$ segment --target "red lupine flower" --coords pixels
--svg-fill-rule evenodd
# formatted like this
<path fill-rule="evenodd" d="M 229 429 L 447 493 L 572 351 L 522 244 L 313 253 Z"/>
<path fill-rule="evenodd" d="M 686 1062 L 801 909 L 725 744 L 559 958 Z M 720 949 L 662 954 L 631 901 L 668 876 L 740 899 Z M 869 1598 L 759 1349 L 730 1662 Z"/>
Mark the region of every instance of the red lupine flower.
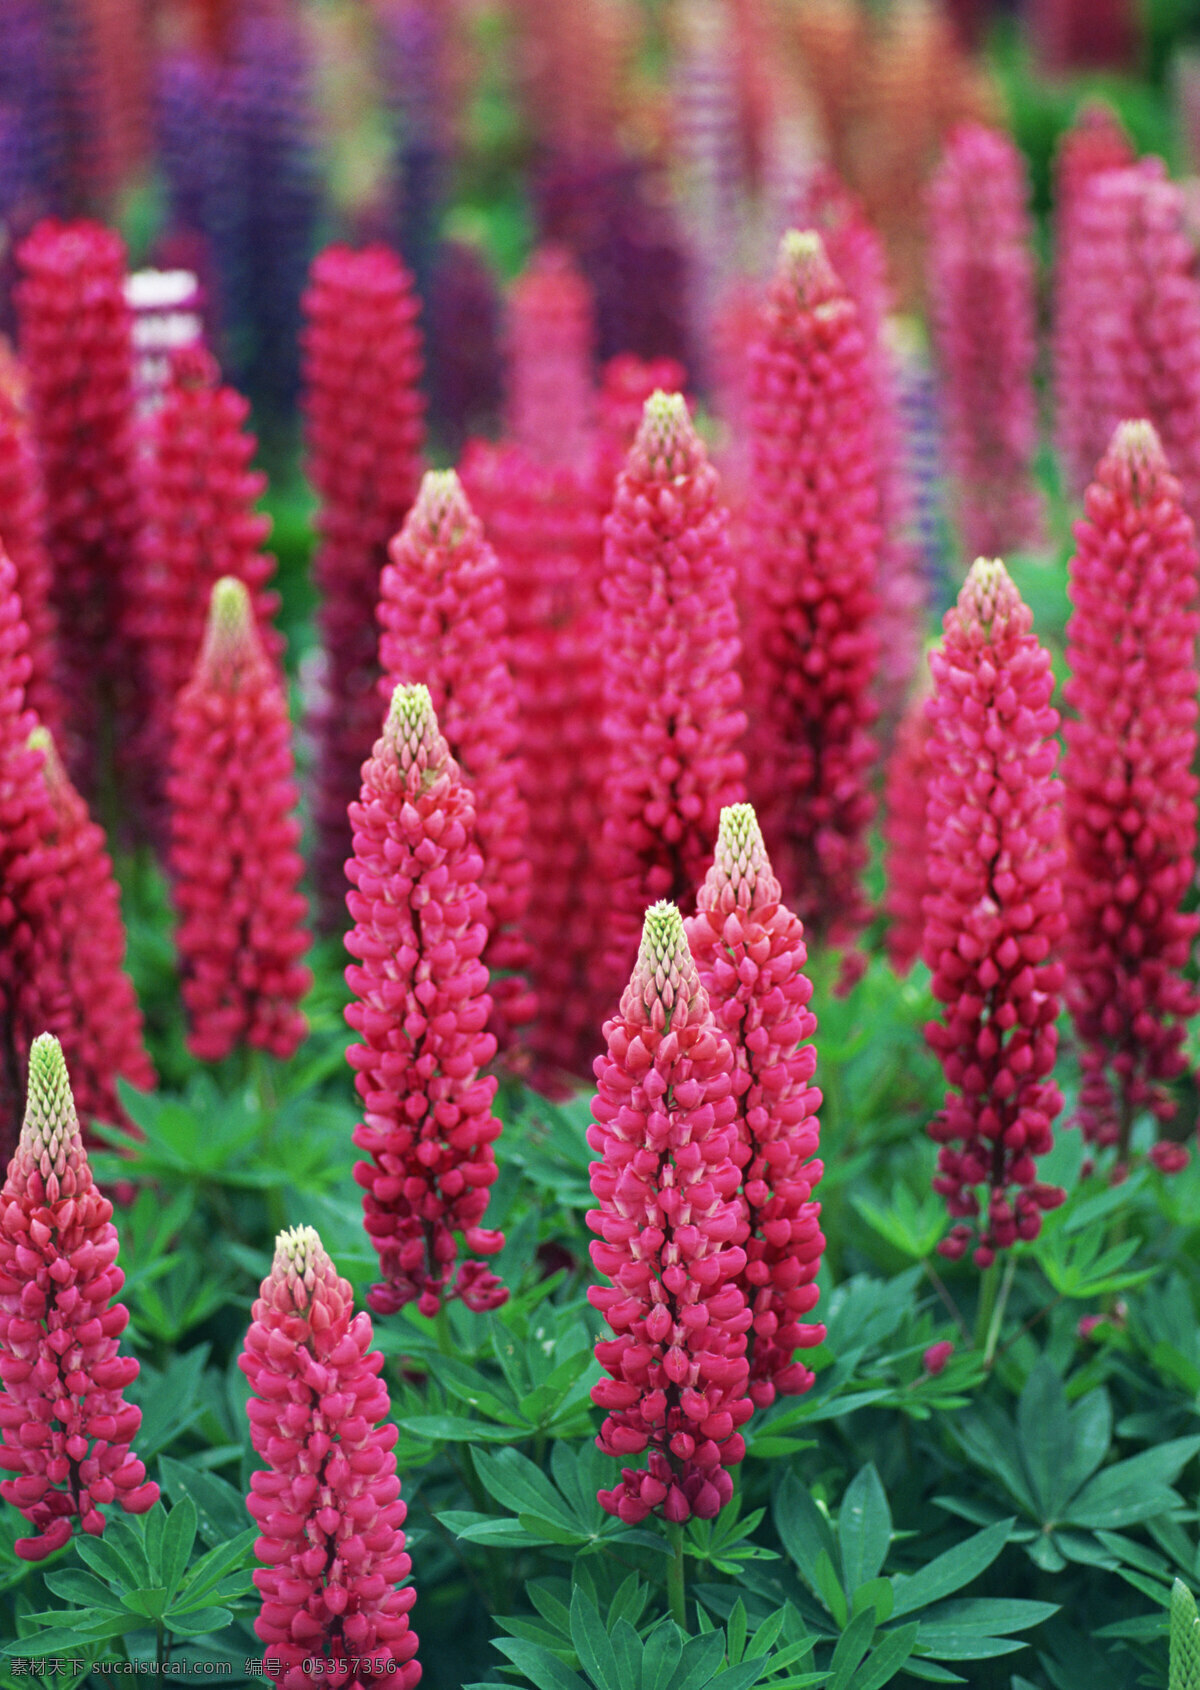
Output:
<path fill-rule="evenodd" d="M 26 893 L 41 927 L 37 942 L 45 973 L 37 993 L 45 1005 L 44 1020 L 60 1039 L 71 1067 L 76 1105 L 85 1124 L 94 1119 L 130 1126 L 115 1086 L 118 1076 L 143 1091 L 155 1087 L 155 1072 L 143 1040 L 143 1020 L 132 982 L 124 969 L 126 938 L 117 886 L 102 827 L 91 819 L 86 804 L 69 779 L 48 730 L 38 727 L 29 735 L 29 748 L 41 756 L 40 780 L 48 802 L 46 826 L 27 871 L 42 884 Z"/>
<path fill-rule="evenodd" d="M 124 1283 L 110 1201 L 96 1188 L 82 1141 L 61 1046 L 49 1033 L 36 1037 L 29 1055 L 28 1102 L 20 1138 L 0 1196 L 0 1468 L 15 1476 L 0 1482 L 0 1495 L 19 1509 L 38 1534 L 15 1542 L 18 1556 L 38 1562 L 67 1544 L 76 1519 L 87 1534 L 100 1535 L 106 1523 L 101 1508 L 116 1501 L 129 1513 L 144 1513 L 155 1505 L 160 1492 L 130 1448 L 141 1422 L 141 1409 L 124 1400 L 124 1391 L 139 1375 L 137 1359 L 119 1354 L 118 1337 L 128 1323 L 128 1311 L 115 1299 Z"/>
<path fill-rule="evenodd" d="M 697 914 L 686 923 L 690 947 L 719 1030 L 729 1039 L 735 1050 L 738 1142 L 731 1153 L 740 1170 L 747 1264 L 738 1280 L 753 1318 L 749 1394 L 756 1407 L 767 1407 L 779 1393 L 791 1396 L 809 1390 L 816 1376 L 794 1357 L 795 1350 L 812 1348 L 824 1340 L 825 1326 L 802 1322 L 818 1301 L 816 1280 L 825 1241 L 819 1227 L 820 1205 L 810 1199 L 824 1169 L 818 1159 L 820 1090 L 812 1085 L 817 1053 L 810 1042 L 817 1020 L 808 1007 L 813 987 L 803 970 L 807 957 L 802 925 L 782 902 L 752 806 L 741 804 L 722 810 L 715 858 L 699 894 Z"/>
<path fill-rule="evenodd" d="M 512 289 L 509 302 L 508 345 L 509 381 L 506 433 L 514 443 L 544 465 L 583 468 L 591 457 L 595 424 L 595 398 L 591 367 L 594 334 L 590 291 L 565 250 L 550 245 L 539 248 Z"/>
<path fill-rule="evenodd" d="M 193 345 L 174 354 L 162 402 L 147 421 L 143 464 L 144 514 L 138 594 L 130 615 L 141 645 L 146 686 L 141 757 L 158 785 L 167 764 L 176 699 L 192 677 L 204 637 L 213 588 L 221 577 L 236 577 L 247 589 L 262 638 L 273 658 L 282 651 L 282 641 L 271 625 L 280 597 L 269 586 L 276 561 L 261 549 L 272 524 L 254 508 L 265 487 L 265 475 L 249 467 L 257 441 L 244 427 L 250 406 L 233 388 L 221 384 L 217 363 L 205 349 Z"/>
<path fill-rule="evenodd" d="M 885 889 L 882 908 L 889 921 L 885 941 L 890 962 L 897 973 L 906 974 L 922 951 L 925 920 L 923 899 L 933 889 L 929 876 L 926 816 L 931 768 L 928 744 L 934 727 L 927 710 L 928 686 L 921 686 L 900 724 L 886 770 L 883 825 Z"/>
<path fill-rule="evenodd" d="M 16 570 L 16 585 L 27 630 L 30 673 L 25 685 L 25 702 L 52 731 L 61 728 L 62 701 L 56 683 L 56 623 L 50 601 L 51 585 L 50 559 L 45 544 L 45 504 L 40 471 L 30 426 L 24 376 L 19 364 L 0 341 L 0 538 Z"/>
<path fill-rule="evenodd" d="M 495 1308 L 509 1293 L 481 1261 L 463 1260 L 454 1278 L 460 1232 L 468 1251 L 490 1256 L 503 1247 L 503 1234 L 481 1226 L 497 1171 L 492 1145 L 502 1129 L 491 1108 L 498 1080 L 480 1073 L 496 1053 L 496 1039 L 486 1028 L 491 1009 L 487 969 L 479 959 L 486 941 L 486 898 L 479 885 L 483 861 L 475 844 L 475 805 L 437 723 L 426 685 L 398 685 L 374 753 L 364 765 L 361 802 L 351 807 L 355 854 L 345 867 L 353 888 L 346 897 L 355 925 L 345 939 L 348 951 L 361 960 L 345 971 L 354 998 L 345 1016 L 364 1041 L 347 1049 L 365 1111 L 353 1141 L 372 1158 L 355 1164 L 355 1178 L 364 1188 L 365 1225 L 380 1256 L 383 1279 L 368 1296 L 377 1313 L 391 1313 L 416 1298 L 421 1313 L 432 1316 L 453 1295 L 477 1310 Z"/>
<path fill-rule="evenodd" d="M 529 1045 L 544 1063 L 583 1074 L 595 1055 L 598 995 L 593 953 L 604 911 L 603 888 L 593 870 L 607 753 L 601 732 L 599 604 L 602 516 L 593 472 L 546 468 L 518 449 L 474 443 L 463 460 L 462 480 L 500 561 L 505 587 L 509 665 L 517 692 L 525 801 L 533 819 L 527 844 L 533 896 L 525 920 L 539 1013 L 528 1034 Z"/>
<path fill-rule="evenodd" d="M 477 842 L 484 861 L 480 882 L 487 899 L 488 944 L 483 959 L 492 977 L 498 1036 L 507 1041 L 509 1030 L 531 1020 L 537 1004 L 520 975 L 529 964 L 529 948 L 521 931 L 531 889 L 527 849 L 529 814 L 519 790 L 522 776 L 516 692 L 506 658 L 504 587 L 497 559 L 454 471 L 428 472 L 401 532 L 392 542 L 379 587 L 380 661 L 388 700 L 397 684 L 420 681 L 427 685 L 442 732 L 475 800 Z"/>
<path fill-rule="evenodd" d="M 738 747 L 746 725 L 737 670 L 740 651 L 727 514 L 718 497 L 718 479 L 690 420 L 684 398 L 659 392 L 647 400 L 639 432 L 617 484 L 613 509 L 607 521 L 603 598 L 604 732 L 609 745 L 600 864 L 609 888 L 605 967 L 616 991 L 636 958 L 644 910 L 665 897 L 690 910 L 711 858 L 711 843 L 722 806 L 744 797 L 744 759 Z"/>
<path fill-rule="evenodd" d="M 747 664 L 755 741 L 759 748 L 752 780 L 762 795 L 758 807 L 764 833 L 787 895 L 810 933 L 837 944 L 852 938 L 869 915 L 860 881 L 868 857 L 867 830 L 874 809 L 866 778 L 875 750 L 868 728 L 876 713 L 871 693 L 877 657 L 874 588 L 881 538 L 870 366 L 856 308 L 828 262 L 819 234 L 791 232 L 784 238 L 752 356 L 752 479 L 748 548 L 756 571 L 752 658 Z"/>
<path fill-rule="evenodd" d="M 602 370 L 598 401 L 597 473 L 602 483 L 600 497 L 606 505 L 610 503 L 612 487 L 621 471 L 641 425 L 646 401 L 657 391 L 674 392 L 683 391 L 687 373 L 677 359 L 666 357 L 643 359 L 631 353 L 620 353 L 608 360 Z"/>
<path fill-rule="evenodd" d="M 934 1188 L 946 1197 L 951 1216 L 964 1218 L 938 1248 L 953 1259 L 964 1254 L 980 1204 L 973 1188 L 986 1184 L 989 1197 L 973 1259 L 981 1268 L 990 1265 L 996 1251 L 1039 1235 L 1042 1211 L 1062 1203 L 1065 1193 L 1038 1181 L 1035 1160 L 1052 1147 L 1052 1122 L 1063 1102 L 1052 1075 L 1057 1047 L 1056 1021 L 1064 970 L 1050 955 L 1064 933 L 1058 782 L 1053 779 L 1058 713 L 1049 705 L 1054 685 L 1049 656 L 1031 631 L 1032 616 L 1001 562 L 978 559 L 944 624 L 944 644 L 930 656 L 935 688 L 928 707 L 932 725 L 928 837 L 930 882 L 923 947 L 934 997 L 945 1006 L 943 1021 L 928 1023 L 925 1033 L 953 1090 L 928 1132 L 941 1147 Z"/>
<path fill-rule="evenodd" d="M 190 681 L 180 693 L 175 709 L 167 788 L 170 810 L 169 868 L 178 920 L 176 939 L 189 1024 L 188 1049 L 200 1060 L 219 1061 L 242 1043 L 285 1060 L 293 1056 L 308 1028 L 298 1005 L 312 981 L 300 960 L 308 945 L 305 898 L 298 888 L 303 868 L 286 698 L 255 625 L 251 598 L 243 582 L 227 576 L 213 587 L 207 633 Z"/>
<path fill-rule="evenodd" d="M 300 1226 L 278 1235 L 272 1271 L 262 1283 L 239 1364 L 253 1392 L 247 1403 L 251 1443 L 267 1465 L 253 1473 L 246 1507 L 261 1529 L 254 1553 L 266 1565 L 252 1576 L 264 1601 L 254 1631 L 266 1646 L 262 1664 L 282 1690 L 304 1690 L 317 1670 L 348 1690 L 388 1684 L 413 1690 L 422 1676 L 409 1619 L 416 1593 L 410 1585 L 396 1588 L 412 1571 L 402 1528 L 406 1515 L 393 1449 L 397 1440 L 380 1352 L 371 1350 L 373 1330 L 367 1313 L 354 1314 L 352 1287 L 339 1276 L 314 1229 Z"/>
<path fill-rule="evenodd" d="M 1126 418 L 1146 418 L 1155 426 L 1190 510 L 1200 508 L 1200 286 L 1195 276 L 1182 189 L 1168 180 L 1161 160 L 1148 158 L 1129 168 L 1096 173 L 1080 194 L 1070 270 L 1060 276 L 1058 367 L 1059 440 L 1069 488 L 1082 495 L 1118 424 Z"/>
<path fill-rule="evenodd" d="M 1079 717 L 1065 726 L 1066 878 L 1068 1000 L 1084 1050 L 1080 1118 L 1090 1143 L 1118 1146 L 1118 1162 L 1126 1161 L 1134 1116 L 1145 1107 L 1162 1123 L 1172 1118 L 1176 1106 L 1161 1082 L 1178 1077 L 1188 1065 L 1182 1046 L 1186 1021 L 1200 1010 L 1200 996 L 1185 976 L 1200 918 L 1179 908 L 1192 885 L 1196 839 L 1197 635 L 1199 628 L 1196 536 L 1154 427 L 1138 420 L 1120 425 L 1085 499 L 1085 519 L 1076 524 L 1070 593 L 1075 609 L 1068 625 L 1066 699 Z"/>
<path fill-rule="evenodd" d="M 1036 281 L 1027 174 L 1022 155 L 1007 134 L 972 123 L 953 132 L 931 185 L 930 287 L 934 346 L 941 369 L 941 398 L 947 454 L 955 488 L 958 525 L 968 556 L 1036 545 L 1042 538 L 1042 511 L 1032 469 L 1038 441 L 1037 401 L 1034 385 L 1037 345 Z"/>
<path fill-rule="evenodd" d="M 955 1350 L 955 1345 L 952 1341 L 942 1340 L 928 1347 L 923 1354 L 922 1363 L 925 1374 L 935 1378 L 943 1372 Z"/>
<path fill-rule="evenodd" d="M 62 688 L 72 762 L 93 781 L 97 776 L 102 723 L 123 728 L 136 699 L 129 621 L 138 515 L 134 476 L 132 318 L 124 295 L 126 248 L 116 233 L 88 220 L 65 224 L 49 219 L 37 226 L 18 251 L 24 275 L 17 288 L 21 353 L 28 376 L 34 429 L 44 476 L 53 601 L 58 620 Z"/>
<path fill-rule="evenodd" d="M 738 1429 L 749 1417 L 747 1334 L 752 1318 L 738 1283 L 747 1261 L 739 1242 L 747 1230 L 739 1212 L 733 1051 L 714 1021 L 677 909 L 664 901 L 647 910 L 639 956 L 618 1013 L 604 1025 L 608 1052 L 595 1060 L 597 1090 L 587 1142 L 602 1158 L 591 1164 L 591 1186 L 598 1208 L 588 1213 L 593 1264 L 612 1284 L 588 1289 L 589 1302 L 604 1315 L 615 1337 L 597 1342 L 596 1358 L 608 1376 L 592 1388 L 592 1400 L 607 1413 L 596 1443 L 605 1453 L 621 1459 L 649 1451 L 646 1469 L 624 1468 L 620 1484 L 598 1495 L 603 1509 L 634 1525 L 656 1510 L 670 1522 L 714 1517 L 733 1494 L 728 1468 L 744 1459 L 744 1441 Z"/>
<path fill-rule="evenodd" d="M 314 727 L 317 744 L 314 799 L 314 870 L 324 925 L 336 928 L 344 918 L 344 863 L 351 847 L 347 808 L 358 796 L 360 768 L 378 733 L 380 709 L 376 690 L 379 674 L 375 613 L 388 543 L 400 528 L 418 490 L 424 432 L 419 304 L 409 272 L 387 247 L 376 244 L 359 251 L 335 244 L 316 257 L 304 297 L 304 410 L 307 472 L 321 502 L 315 519 L 319 540 L 312 571 L 319 596 L 317 616 L 325 667 Z"/>

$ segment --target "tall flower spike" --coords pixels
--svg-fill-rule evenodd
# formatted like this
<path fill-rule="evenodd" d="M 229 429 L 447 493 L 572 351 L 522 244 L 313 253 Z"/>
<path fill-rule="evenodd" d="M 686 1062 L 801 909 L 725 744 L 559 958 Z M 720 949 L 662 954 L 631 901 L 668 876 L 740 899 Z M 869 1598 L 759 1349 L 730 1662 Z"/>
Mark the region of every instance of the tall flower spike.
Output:
<path fill-rule="evenodd" d="M 128 1311 L 115 1300 L 123 1285 L 111 1202 L 96 1189 L 81 1137 L 62 1049 L 56 1038 L 44 1033 L 35 1039 L 29 1057 L 28 1102 L 20 1139 L 0 1195 L 0 1465 L 13 1476 L 0 1483 L 0 1496 L 18 1508 L 37 1534 L 17 1541 L 16 1554 L 27 1560 L 40 1561 L 65 1545 L 77 1520 L 85 1532 L 99 1536 L 106 1525 L 101 1508 L 116 1501 L 128 1512 L 142 1513 L 154 1506 L 160 1492 L 130 1448 L 141 1422 L 141 1410 L 124 1400 L 124 1390 L 138 1377 L 138 1361 L 119 1353 L 118 1337 L 128 1323 Z"/>
<path fill-rule="evenodd" d="M 108 734 L 127 730 L 136 706 L 129 612 L 134 587 L 132 566 L 138 522 L 134 472 L 132 321 L 124 293 L 126 253 L 119 235 L 95 223 L 40 223 L 19 250 L 23 278 L 17 288 L 21 354 L 28 374 L 32 415 L 45 483 L 53 603 L 58 619 L 62 685 L 71 762 L 90 783 L 99 778 L 98 750 Z"/>
<path fill-rule="evenodd" d="M 1058 713 L 1049 705 L 1054 683 L 1048 654 L 1031 631 L 1032 616 L 1001 562 L 978 559 L 946 618 L 942 647 L 930 654 L 935 693 L 930 703 L 929 875 L 934 890 L 925 901 L 924 959 L 931 970 L 933 996 L 945 1006 L 942 1021 L 927 1024 L 926 1035 L 953 1089 L 928 1131 L 941 1147 L 934 1186 L 959 1222 L 938 1248 L 952 1259 L 964 1254 L 980 1206 L 975 1187 L 989 1188 L 974 1260 L 989 1267 L 996 1251 L 1038 1236 L 1042 1212 L 1062 1203 L 1065 1193 L 1038 1181 L 1035 1160 L 1052 1147 L 1052 1123 L 1063 1102 L 1053 1079 L 1063 966 L 1050 955 L 1064 934 L 1059 796 L 1053 773 Z"/>
<path fill-rule="evenodd" d="M 307 948 L 306 902 L 298 887 L 303 870 L 287 706 L 281 685 L 256 630 L 250 596 L 243 582 L 227 576 L 213 586 L 207 631 L 192 677 L 176 703 L 167 788 L 170 810 L 169 866 L 178 921 L 176 937 L 192 1054 L 202 1060 L 219 1061 L 242 1043 L 285 1060 L 294 1054 L 308 1028 L 298 1006 L 312 979 L 300 960 Z"/>
<path fill-rule="evenodd" d="M 594 333 L 591 296 L 587 286 L 565 250 L 550 245 L 537 250 L 510 295 L 508 335 L 509 386 L 506 430 L 513 441 L 538 461 L 549 466 L 582 467 L 590 455 L 595 423 L 595 399 L 591 366 Z"/>
<path fill-rule="evenodd" d="M 521 930 L 531 891 L 527 846 L 530 818 L 519 788 L 522 779 L 516 692 L 507 662 L 504 587 L 498 562 L 453 470 L 428 472 L 402 531 L 392 542 L 379 587 L 380 661 L 387 698 L 401 682 L 425 682 L 447 744 L 475 798 L 477 842 L 484 862 L 479 883 L 487 898 L 488 943 L 483 958 L 491 977 L 497 1036 L 506 1043 L 513 1029 L 531 1020 L 537 1004 L 521 975 L 529 964 L 529 948 Z"/>
<path fill-rule="evenodd" d="M 385 1673 L 398 1690 L 414 1690 L 422 1676 L 409 1619 L 416 1592 L 404 1582 L 412 1569 L 402 1528 L 406 1515 L 393 1449 L 397 1439 L 379 1351 L 371 1350 L 373 1330 L 367 1313 L 354 1314 L 352 1287 L 340 1277 L 312 1227 L 298 1227 L 278 1234 L 272 1271 L 262 1283 L 239 1364 L 253 1391 L 247 1403 L 251 1443 L 267 1465 L 253 1473 L 247 1507 L 260 1529 L 254 1553 L 266 1565 L 252 1575 L 264 1602 L 254 1631 L 266 1646 L 262 1664 L 283 1690 L 301 1690 L 318 1668 L 353 1690 L 376 1683 Z"/>
<path fill-rule="evenodd" d="M 480 1073 L 496 1052 L 496 1038 L 485 1030 L 491 1010 L 487 969 L 479 959 L 486 942 L 486 898 L 479 885 L 482 863 L 475 841 L 475 805 L 439 728 L 426 685 L 398 685 L 373 755 L 364 765 L 361 801 L 350 808 L 355 854 L 346 866 L 352 887 L 346 898 L 355 925 L 346 937 L 347 950 L 360 961 L 345 970 L 355 1001 L 346 1010 L 347 1021 L 363 1038 L 346 1051 L 365 1110 L 353 1141 L 372 1158 L 355 1164 L 355 1178 L 364 1188 L 365 1225 L 379 1255 L 383 1279 L 368 1296 L 376 1313 L 392 1313 L 412 1300 L 430 1317 L 453 1295 L 477 1311 L 495 1308 L 509 1293 L 480 1260 L 459 1260 L 458 1233 L 471 1253 L 490 1256 L 503 1247 L 503 1234 L 482 1227 L 490 1186 L 498 1175 L 492 1145 L 502 1129 L 491 1108 L 498 1080 Z"/>
<path fill-rule="evenodd" d="M 931 768 L 928 743 L 934 727 L 927 711 L 928 685 L 920 686 L 899 726 L 886 769 L 883 828 L 885 889 L 882 907 L 888 920 L 886 947 L 893 969 L 905 975 L 921 954 L 924 930 L 924 899 L 933 889 L 929 877 L 929 857 L 927 839 L 927 808 Z"/>
<path fill-rule="evenodd" d="M 0 538 L 16 570 L 16 582 L 28 635 L 30 672 L 25 689 L 26 703 L 50 729 L 61 727 L 62 702 L 55 679 L 56 659 L 56 623 L 50 600 L 51 588 L 50 562 L 45 542 L 45 505 L 40 468 L 31 429 L 25 379 L 18 361 L 0 340 Z"/>
<path fill-rule="evenodd" d="M 752 353 L 752 459 L 748 551 L 756 566 L 749 663 L 751 721 L 759 751 L 751 777 L 764 834 L 787 895 L 811 935 L 838 944 L 853 938 L 869 914 L 860 881 L 868 858 L 867 830 L 874 808 L 866 777 L 876 748 L 868 730 L 875 713 L 871 692 L 879 650 L 872 625 L 880 543 L 878 473 L 868 356 L 855 306 L 832 269 L 818 233 L 790 231 L 784 238 Z"/>
<path fill-rule="evenodd" d="M 271 626 L 280 598 L 269 587 L 276 562 L 261 549 L 270 529 L 270 519 L 254 509 L 265 487 L 265 475 L 249 468 L 257 441 L 245 427 L 249 403 L 231 387 L 222 384 L 216 360 L 202 347 L 187 347 L 174 354 L 162 403 L 147 421 L 143 465 L 144 507 L 139 590 L 132 620 L 142 646 L 146 689 L 141 757 L 160 783 L 168 758 L 176 699 L 191 677 L 204 636 L 213 588 L 221 577 L 235 577 L 246 586 L 261 633 L 272 656 L 280 655 L 282 642 Z"/>
<path fill-rule="evenodd" d="M 361 766 L 377 736 L 380 718 L 376 610 L 388 543 L 401 527 L 416 495 L 420 473 L 424 402 L 418 387 L 422 366 L 419 306 L 408 271 L 387 247 L 375 244 L 360 251 L 336 244 L 317 255 L 303 299 L 305 321 L 302 333 L 306 468 L 320 501 L 315 521 L 319 538 L 313 566 L 324 671 L 313 727 L 316 740 L 314 873 L 324 927 L 338 928 L 344 918 L 344 863 L 350 849 L 349 804 L 357 799 Z"/>
<path fill-rule="evenodd" d="M 711 842 L 722 807 L 744 796 L 744 760 L 738 745 L 746 725 L 737 670 L 740 652 L 727 512 L 719 501 L 718 481 L 680 395 L 657 392 L 646 401 L 641 427 L 617 484 L 612 512 L 607 521 L 602 636 L 605 735 L 609 746 L 601 852 L 602 872 L 610 887 L 604 963 L 615 997 L 636 959 L 642 917 L 648 904 L 666 897 L 690 911 L 711 858 Z"/>
<path fill-rule="evenodd" d="M 1200 918 L 1180 910 L 1194 875 L 1197 718 L 1198 558 L 1194 531 L 1156 432 L 1145 420 L 1121 424 L 1086 496 L 1084 520 L 1076 524 L 1070 591 L 1075 610 L 1068 625 L 1066 700 L 1077 716 L 1065 725 L 1066 877 L 1068 1000 L 1084 1050 L 1080 1116 L 1089 1142 L 1117 1146 L 1118 1162 L 1126 1162 L 1134 1116 L 1143 1107 L 1164 1123 L 1176 1109 L 1162 1082 L 1178 1077 L 1188 1065 L 1182 1047 L 1186 1021 L 1200 1010 L 1200 996 L 1185 976 Z M 1151 1154 L 1171 1172 L 1188 1159 L 1183 1146 L 1163 1142 Z"/>
<path fill-rule="evenodd" d="M 946 445 L 957 498 L 958 526 L 968 555 L 989 554 L 1036 545 L 1042 537 L 1042 511 L 1032 469 L 1038 442 L 1037 402 L 1034 384 L 1037 349 L 1036 280 L 1027 174 L 1022 155 L 1006 133 L 971 123 L 953 132 L 931 184 L 930 286 L 934 345 L 940 367 Z"/>
<path fill-rule="evenodd" d="M 699 892 L 697 914 L 686 923 L 689 944 L 718 1027 L 735 1049 L 738 1142 L 732 1153 L 740 1171 L 747 1264 L 738 1281 L 752 1315 L 749 1394 L 756 1407 L 767 1407 L 778 1393 L 790 1395 L 808 1391 L 816 1376 L 793 1356 L 824 1341 L 825 1327 L 802 1321 L 818 1302 L 816 1279 L 825 1242 L 819 1227 L 820 1205 L 810 1199 L 824 1169 L 815 1156 L 819 1143 L 817 1114 L 822 1094 L 814 1085 L 816 1019 L 808 1006 L 813 988 L 803 969 L 808 957 L 801 922 L 783 905 L 752 806 L 740 804 L 722 810 L 715 859 Z"/>
<path fill-rule="evenodd" d="M 590 1288 L 588 1297 L 615 1335 L 596 1344 L 596 1358 L 608 1376 L 592 1388 L 592 1399 L 607 1414 L 596 1443 L 616 1459 L 648 1453 L 646 1468 L 623 1468 L 620 1484 L 598 1495 L 603 1509 L 631 1525 L 657 1510 L 669 1522 L 714 1517 L 733 1494 L 729 1468 L 744 1459 L 744 1441 L 738 1429 L 750 1417 L 746 1334 L 752 1319 L 738 1280 L 746 1268 L 745 1225 L 739 1211 L 733 1051 L 715 1023 L 676 907 L 658 902 L 646 914 L 638 959 L 618 1012 L 604 1027 L 608 1051 L 595 1062 L 597 1089 L 587 1141 L 600 1159 L 591 1164 L 591 1188 L 598 1207 L 587 1215 L 594 1267 L 612 1284 Z"/>

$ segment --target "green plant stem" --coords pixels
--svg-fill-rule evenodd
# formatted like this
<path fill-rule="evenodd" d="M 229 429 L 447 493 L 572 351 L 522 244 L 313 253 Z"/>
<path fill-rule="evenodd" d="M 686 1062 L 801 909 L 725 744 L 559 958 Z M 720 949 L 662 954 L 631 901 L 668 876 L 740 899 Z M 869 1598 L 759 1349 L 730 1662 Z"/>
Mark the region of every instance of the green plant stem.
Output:
<path fill-rule="evenodd" d="M 681 1631 L 687 1634 L 684 1540 L 684 1529 L 681 1523 L 666 1523 L 667 1539 L 672 1551 L 667 1570 L 667 1590 L 669 1610 L 672 1618 Z"/>
<path fill-rule="evenodd" d="M 990 1369 L 994 1360 L 1007 1304 L 1016 1273 L 1016 1259 L 1010 1256 L 1006 1262 L 1003 1279 L 988 1328 L 983 1358 L 985 1367 Z"/>
<path fill-rule="evenodd" d="M 961 1334 L 965 1343 L 971 1345 L 972 1335 L 958 1306 L 944 1282 L 929 1260 L 924 1258 L 921 1265 Z"/>
<path fill-rule="evenodd" d="M 452 1356 L 454 1352 L 454 1343 L 447 1306 L 443 1302 L 439 1307 L 435 1320 L 435 1331 L 438 1350 L 443 1356 Z"/>
<path fill-rule="evenodd" d="M 974 1333 L 974 1347 L 981 1352 L 985 1350 L 987 1339 L 998 1294 L 1001 1269 L 999 1263 L 994 1261 L 983 1273 Z"/>

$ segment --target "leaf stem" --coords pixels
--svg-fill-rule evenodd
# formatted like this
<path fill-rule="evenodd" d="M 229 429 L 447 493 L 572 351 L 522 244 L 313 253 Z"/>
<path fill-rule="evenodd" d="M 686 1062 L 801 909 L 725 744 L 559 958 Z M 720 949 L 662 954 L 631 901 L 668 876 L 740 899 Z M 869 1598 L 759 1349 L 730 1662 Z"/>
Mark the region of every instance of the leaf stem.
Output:
<path fill-rule="evenodd" d="M 687 1635 L 684 1535 L 683 1524 L 666 1522 L 667 1539 L 672 1551 L 667 1570 L 667 1590 L 669 1610 L 672 1618 L 683 1633 Z"/>
<path fill-rule="evenodd" d="M 990 1369 L 994 1360 L 1004 1315 L 1016 1272 L 1016 1259 L 1010 1255 L 1006 1263 L 1003 1280 L 988 1329 L 983 1359 L 985 1368 Z"/>
<path fill-rule="evenodd" d="M 454 1342 L 446 1304 L 441 1302 L 435 1317 L 435 1329 L 438 1351 L 445 1356 L 452 1356 L 454 1352 Z"/>
<path fill-rule="evenodd" d="M 996 1260 L 983 1272 L 975 1324 L 974 1347 L 982 1352 L 985 1348 L 999 1289 L 1000 1265 Z"/>
<path fill-rule="evenodd" d="M 958 1306 L 944 1281 L 927 1258 L 923 1258 L 921 1264 L 936 1291 L 955 1323 L 967 1345 L 972 1343 L 972 1334 Z"/>

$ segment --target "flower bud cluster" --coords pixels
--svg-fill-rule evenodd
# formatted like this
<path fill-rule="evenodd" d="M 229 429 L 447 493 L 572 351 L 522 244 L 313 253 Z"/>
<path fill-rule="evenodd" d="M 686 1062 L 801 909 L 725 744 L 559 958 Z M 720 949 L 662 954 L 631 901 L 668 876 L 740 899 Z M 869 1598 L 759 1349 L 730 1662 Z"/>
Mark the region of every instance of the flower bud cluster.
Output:
<path fill-rule="evenodd" d="M 26 702 L 44 725 L 57 732 L 61 727 L 62 703 L 56 679 L 56 620 L 51 604 L 51 567 L 45 540 L 45 502 L 40 468 L 31 428 L 24 375 L 17 360 L 0 344 L 0 537 L 16 572 L 16 583 L 28 635 L 29 676 L 25 686 Z"/>

